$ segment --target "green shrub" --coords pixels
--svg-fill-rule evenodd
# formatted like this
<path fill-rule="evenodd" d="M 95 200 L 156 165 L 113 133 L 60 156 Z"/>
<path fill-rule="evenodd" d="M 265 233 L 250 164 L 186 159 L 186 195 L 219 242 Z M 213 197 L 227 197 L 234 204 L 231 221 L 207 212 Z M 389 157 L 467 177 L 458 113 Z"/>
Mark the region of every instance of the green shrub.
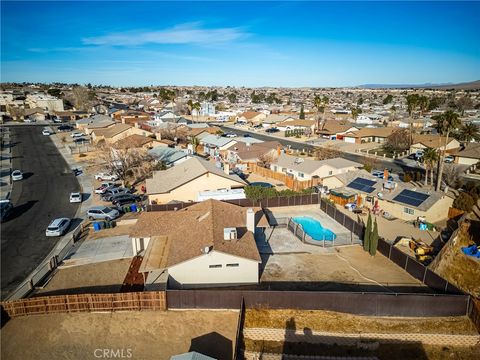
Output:
<path fill-rule="evenodd" d="M 408 182 L 412 181 L 412 178 L 410 173 L 405 173 L 403 176 L 403 180 L 404 182 Z"/>
<path fill-rule="evenodd" d="M 476 202 L 474 198 L 468 193 L 463 192 L 463 193 L 458 194 L 460 195 L 455 199 L 453 203 L 453 207 L 464 211 L 469 212 L 471 211 Z"/>

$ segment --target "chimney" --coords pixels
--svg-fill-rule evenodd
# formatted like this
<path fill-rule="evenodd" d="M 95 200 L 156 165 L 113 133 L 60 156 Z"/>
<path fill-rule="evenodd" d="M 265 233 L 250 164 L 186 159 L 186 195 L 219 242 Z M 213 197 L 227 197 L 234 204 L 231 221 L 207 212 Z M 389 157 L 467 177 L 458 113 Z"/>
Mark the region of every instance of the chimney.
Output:
<path fill-rule="evenodd" d="M 160 141 L 161 139 L 162 141 L 161 135 L 160 131 L 159 133 L 158 131 L 156 134 L 155 132 L 156 140 Z"/>
<path fill-rule="evenodd" d="M 277 147 L 277 154 L 279 157 L 281 153 L 281 149 L 279 144 Z"/>
<path fill-rule="evenodd" d="M 230 173 L 230 167 L 228 162 L 225 162 L 224 165 L 223 170 L 224 168 L 224 173 L 227 175 L 231 174 Z"/>
<path fill-rule="evenodd" d="M 246 223 L 247 231 L 250 231 L 255 234 L 255 213 L 253 209 L 251 208 L 249 208 L 246 213 Z"/>

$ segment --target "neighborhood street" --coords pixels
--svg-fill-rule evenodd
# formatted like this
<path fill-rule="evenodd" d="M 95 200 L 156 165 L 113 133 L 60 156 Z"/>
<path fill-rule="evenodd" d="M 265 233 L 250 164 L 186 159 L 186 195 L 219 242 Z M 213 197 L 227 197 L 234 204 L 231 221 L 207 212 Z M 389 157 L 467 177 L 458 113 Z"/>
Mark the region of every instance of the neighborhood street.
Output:
<path fill-rule="evenodd" d="M 54 145 L 49 136 L 42 136 L 42 127 L 36 126 L 19 126 L 10 128 L 12 148 L 12 169 L 23 171 L 24 180 L 13 182 L 13 190 L 10 198 L 14 207 L 9 217 L 2 225 L 1 250 L 1 281 L 2 285 L 1 298 L 3 299 L 23 281 L 44 259 L 56 244 L 59 238 L 45 236 L 46 227 L 54 219 L 60 217 L 74 218 L 78 208 L 79 204 L 69 204 L 69 193 L 80 189 L 77 180 Z"/>

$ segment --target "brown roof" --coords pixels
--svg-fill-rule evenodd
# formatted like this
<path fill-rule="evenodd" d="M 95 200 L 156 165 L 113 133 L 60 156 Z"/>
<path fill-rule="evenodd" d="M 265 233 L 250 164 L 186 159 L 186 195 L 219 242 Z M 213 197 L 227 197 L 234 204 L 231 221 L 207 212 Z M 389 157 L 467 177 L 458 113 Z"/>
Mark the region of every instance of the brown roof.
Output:
<path fill-rule="evenodd" d="M 419 143 L 427 147 L 434 148 L 440 148 L 444 146 L 446 138 L 438 135 L 426 134 L 414 134 L 413 137 L 413 144 L 415 144 Z M 455 140 L 454 138 L 450 137 L 449 142 L 450 144 L 450 142 Z"/>
<path fill-rule="evenodd" d="M 353 132 L 348 132 L 346 136 L 351 137 L 358 138 L 374 136 L 377 137 L 387 137 L 391 135 L 391 134 L 400 129 L 394 128 L 386 127 L 383 127 L 379 128 L 361 128 L 360 130 Z"/>
<path fill-rule="evenodd" d="M 136 134 L 132 134 L 134 135 L 127 136 L 126 138 L 119 140 L 115 143 L 116 147 L 120 149 L 135 148 L 139 148 L 145 145 L 154 141 L 154 139 L 140 135 Z"/>
<path fill-rule="evenodd" d="M 36 108 L 29 109 L 25 109 L 25 115 L 31 115 L 36 113 L 43 114 L 44 114 L 44 110 L 43 109 L 39 107 L 34 107 Z"/>
<path fill-rule="evenodd" d="M 480 159 L 480 144 L 478 143 L 466 143 L 463 148 L 451 153 L 451 155 L 468 158 L 476 159 Z"/>
<path fill-rule="evenodd" d="M 316 122 L 315 120 L 299 119 L 295 119 L 293 120 L 287 120 L 283 122 L 278 124 L 278 126 L 300 126 L 309 127 L 313 126 Z"/>
<path fill-rule="evenodd" d="M 236 153 L 239 158 L 243 160 L 257 159 L 262 156 L 272 151 L 277 149 L 278 147 L 283 148 L 283 146 L 277 141 L 266 141 L 268 142 L 254 143 L 248 145 L 242 142 L 238 142 L 227 149 L 230 151 Z"/>
<path fill-rule="evenodd" d="M 91 133 L 95 133 L 96 136 L 103 136 L 106 138 L 110 138 L 115 136 L 131 128 L 132 128 L 132 126 L 127 124 L 116 124 L 110 127 L 100 129 L 96 129 Z"/>
<path fill-rule="evenodd" d="M 147 248 L 146 255 L 151 255 L 151 261 L 143 267 L 151 269 L 157 265 L 157 269 L 169 267 L 202 255 L 202 250 L 209 246 L 211 251 L 216 251 L 260 262 L 261 261 L 253 233 L 246 230 L 246 218 L 247 208 L 215 200 L 210 199 L 177 211 L 159 212 L 147 212 L 141 213 L 129 236 L 134 238 L 157 237 Z M 269 225 L 261 208 L 254 208 L 257 226 L 264 227 Z M 238 235 L 238 240 L 224 240 L 224 228 L 237 227 Z"/>
<path fill-rule="evenodd" d="M 355 127 L 354 124 L 348 123 L 343 123 L 340 121 L 331 120 L 327 120 L 323 126 L 319 129 L 319 133 L 324 134 L 335 134 L 347 131 L 348 130 L 353 127 Z"/>
<path fill-rule="evenodd" d="M 244 117 L 245 119 L 249 120 L 257 116 L 262 114 L 263 113 L 252 111 L 246 111 L 240 115 L 240 117 Z"/>

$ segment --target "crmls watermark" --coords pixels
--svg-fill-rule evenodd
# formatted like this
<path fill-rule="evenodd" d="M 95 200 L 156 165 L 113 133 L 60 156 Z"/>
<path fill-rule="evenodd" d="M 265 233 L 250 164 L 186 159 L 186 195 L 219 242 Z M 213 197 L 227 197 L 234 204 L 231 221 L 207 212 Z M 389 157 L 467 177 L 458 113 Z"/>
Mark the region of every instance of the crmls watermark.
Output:
<path fill-rule="evenodd" d="M 108 348 L 104 348 L 102 349 L 96 349 L 94 350 L 94 354 L 95 358 L 104 359 L 121 359 L 132 358 L 133 354 L 133 353 L 132 349 L 126 349 L 120 348 L 116 349 Z"/>

